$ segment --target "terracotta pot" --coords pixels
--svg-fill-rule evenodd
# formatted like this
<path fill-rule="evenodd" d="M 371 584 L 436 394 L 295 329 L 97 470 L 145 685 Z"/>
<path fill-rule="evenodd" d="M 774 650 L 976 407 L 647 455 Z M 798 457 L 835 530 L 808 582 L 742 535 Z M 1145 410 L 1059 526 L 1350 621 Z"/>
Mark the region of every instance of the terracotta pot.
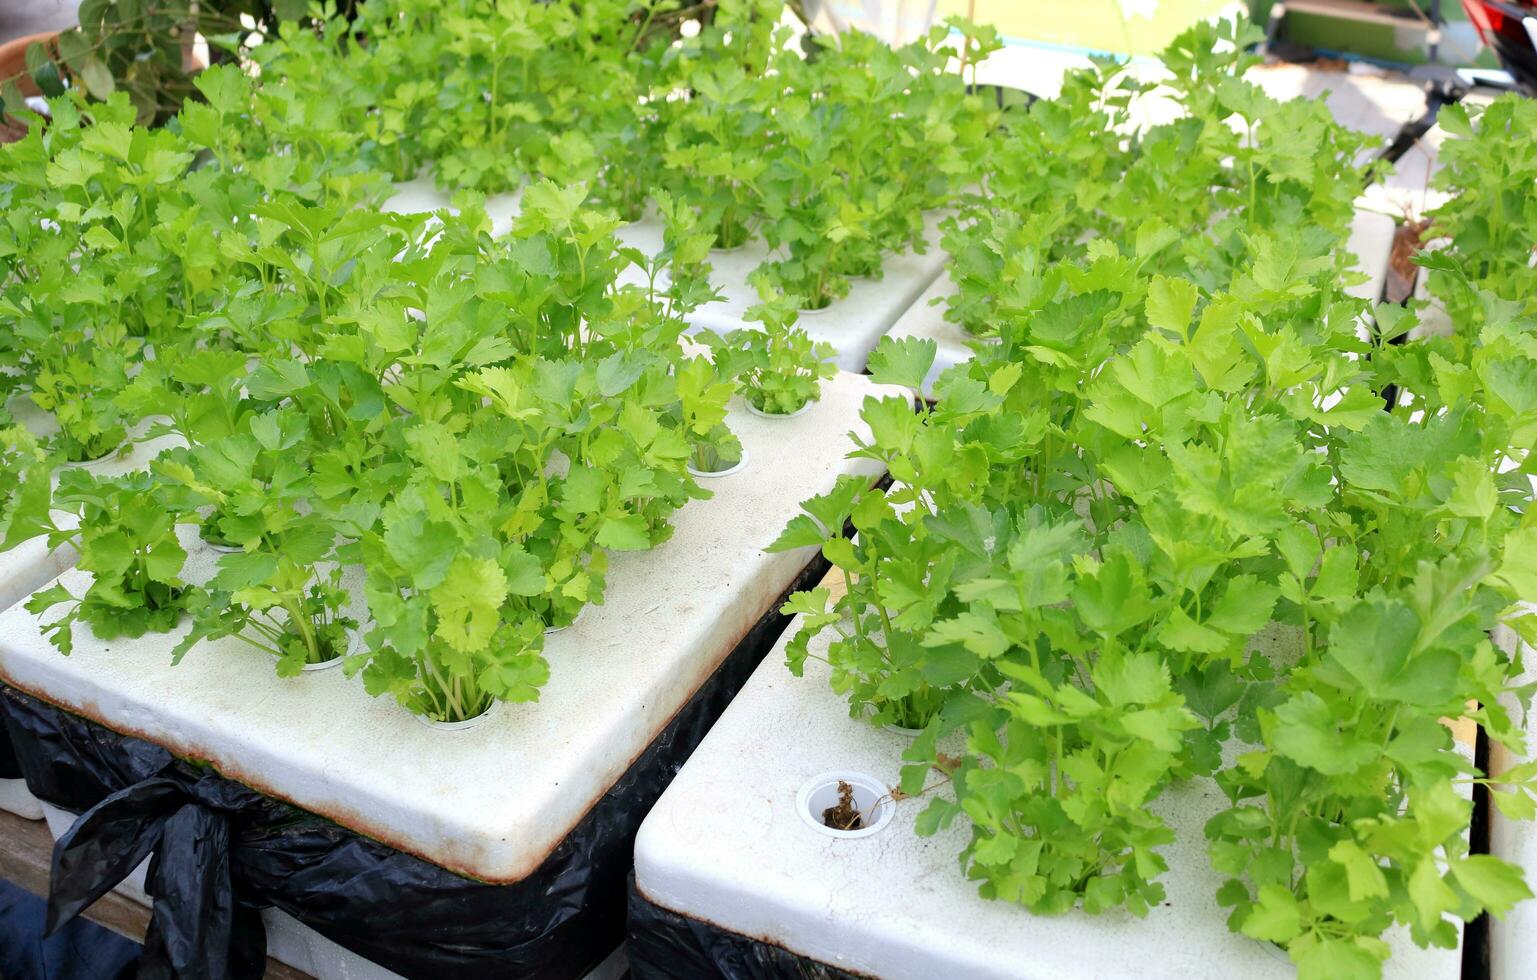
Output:
<path fill-rule="evenodd" d="M 0 83 L 15 77 L 22 95 L 30 97 L 40 95 L 40 91 L 26 71 L 25 52 L 32 43 L 42 42 L 52 48 L 60 32 L 54 31 L 33 34 L 17 38 L 0 45 Z"/>

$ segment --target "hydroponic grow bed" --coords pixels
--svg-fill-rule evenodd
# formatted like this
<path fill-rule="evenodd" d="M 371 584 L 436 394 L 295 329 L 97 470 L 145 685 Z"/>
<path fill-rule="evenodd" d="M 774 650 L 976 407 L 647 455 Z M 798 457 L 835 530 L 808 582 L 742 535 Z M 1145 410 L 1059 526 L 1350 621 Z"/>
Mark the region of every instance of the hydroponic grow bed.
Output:
<path fill-rule="evenodd" d="M 269 658 L 229 640 L 205 643 L 172 669 L 167 652 L 177 635 L 107 642 L 83 637 L 72 656 L 62 657 L 39 635 L 37 618 L 18 606 L 0 617 L 0 672 L 6 683 L 123 733 L 143 737 L 183 757 L 206 760 L 225 775 L 451 871 L 495 884 L 514 884 L 541 867 L 772 607 L 814 555 L 808 549 L 770 555 L 762 550 L 807 495 L 827 490 L 840 474 L 877 475 L 874 463 L 845 459 L 847 432 L 865 396 L 879 389 L 864 378 L 842 374 L 824 385 L 822 400 L 795 419 L 764 419 L 736 409 L 730 421 L 750 455 L 747 469 L 707 483 L 716 495 L 678 512 L 675 537 L 651 552 L 614 556 L 605 603 L 547 641 L 552 676 L 536 704 L 501 704 L 495 715 L 468 731 L 444 731 L 423 725 L 392 701 L 367 697 L 359 683 L 332 669 L 287 680 L 274 676 Z M 194 542 L 189 528 L 189 580 L 208 575 L 217 555 Z M 70 571 L 59 580 L 78 589 L 86 575 Z"/>
<path fill-rule="evenodd" d="M 864 369 L 870 351 L 940 274 L 946 257 L 938 245 L 938 216 L 931 215 L 926 219 L 928 251 L 886 256 L 881 277 L 853 279 L 848 295 L 822 310 L 801 312 L 798 323 L 815 341 L 830 343 L 837 351 L 834 361 L 841 370 L 858 372 Z M 745 316 L 748 309 L 759 302 L 758 292 L 748 281 L 749 274 L 771 256 L 762 240 L 755 240 L 732 252 L 713 251 L 708 258 L 713 267 L 710 281 L 720 289 L 722 299 L 704 305 L 687 316 L 692 326 L 722 333 L 755 326 Z M 650 255 L 661 248 L 662 228 L 650 219 L 621 229 L 620 238 Z M 627 271 L 630 281 L 637 281 L 634 267 Z"/>
<path fill-rule="evenodd" d="M 0 554 L 0 610 L 9 609 L 73 566 L 79 555 L 67 543 L 51 549 L 46 538 L 36 536 Z M 131 443 L 117 453 L 91 463 L 63 464 L 69 467 L 85 467 L 102 476 L 115 476 L 142 469 L 161 451 L 181 442 L 176 437 L 166 436 L 140 443 Z M 22 778 L 0 776 L 0 809 L 28 819 L 42 819 L 42 804 L 31 794 Z M 55 427 L 50 417 L 22 399 L 15 399 L 9 408 L 13 417 L 36 436 L 48 436 Z M 72 515 L 60 513 L 55 516 L 62 526 L 70 526 Z M 0 741 L 6 738 L 0 729 Z"/>
<path fill-rule="evenodd" d="M 1098 915 L 1036 916 L 1006 902 L 984 900 L 956 868 L 955 857 L 969 836 L 964 819 L 929 839 L 915 834 L 912 820 L 925 801 L 904 800 L 875 832 L 841 838 L 816 822 L 797 799 L 803 788 L 820 777 L 867 775 L 885 786 L 895 785 L 909 737 L 849 717 L 847 701 L 829 688 L 827 666 L 812 657 L 801 679 L 785 670 L 783 642 L 766 659 L 649 815 L 637 839 L 630 950 L 632 969 L 637 978 L 683 975 L 652 955 L 682 959 L 690 949 L 739 950 L 747 943 L 772 944 L 805 961 L 890 980 L 953 977 L 1077 980 L 1082 977 L 1197 978 L 1281 978 L 1295 975 L 1284 951 L 1229 932 L 1214 896 L 1223 879 L 1208 863 L 1201 826 L 1224 806 L 1221 791 L 1204 779 L 1167 791 L 1156 805 L 1178 837 L 1164 849 L 1166 900 L 1141 920 L 1120 909 Z M 1384 976 L 1425 980 L 1460 977 L 1460 950 L 1421 950 L 1399 928 L 1386 935 L 1393 952 Z M 812 641 L 812 653 L 825 653 L 828 633 Z M 787 967 L 763 975 L 798 976 Z"/>

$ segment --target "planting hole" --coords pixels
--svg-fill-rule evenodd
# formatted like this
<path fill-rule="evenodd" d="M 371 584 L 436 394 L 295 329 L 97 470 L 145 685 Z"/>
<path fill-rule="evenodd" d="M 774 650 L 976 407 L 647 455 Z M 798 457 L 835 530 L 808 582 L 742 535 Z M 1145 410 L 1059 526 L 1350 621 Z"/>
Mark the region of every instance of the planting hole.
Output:
<path fill-rule="evenodd" d="M 798 809 L 803 820 L 819 832 L 840 838 L 860 838 L 879 832 L 888 824 L 894 812 L 894 803 L 886 786 L 875 778 L 864 774 L 848 772 L 828 772 L 815 777 L 802 786 L 797 797 Z"/>
<path fill-rule="evenodd" d="M 421 724 L 436 731 L 448 733 L 454 733 L 470 731 L 479 727 L 495 716 L 502 702 L 493 700 L 485 710 L 474 716 L 466 719 L 455 721 L 438 721 L 420 714 L 412 713 L 411 717 Z"/>
<path fill-rule="evenodd" d="M 693 462 L 686 464 L 687 471 L 697 478 L 723 478 L 740 472 L 747 466 L 748 460 L 747 450 L 743 448 L 739 459 L 727 466 L 725 461 L 716 461 L 721 468 L 715 469 L 702 469 L 695 466 Z"/>
<path fill-rule="evenodd" d="M 552 635 L 563 631 L 573 627 L 580 623 L 586 614 L 589 607 L 584 604 L 573 617 L 569 621 L 562 624 L 554 625 L 547 625 L 543 631 L 545 635 Z"/>
<path fill-rule="evenodd" d="M 750 414 L 767 419 L 776 420 L 783 420 L 796 418 L 808 412 L 814 403 L 810 399 L 794 412 L 786 413 L 776 413 L 768 412 L 752 404 L 751 400 L 745 400 L 745 407 Z"/>

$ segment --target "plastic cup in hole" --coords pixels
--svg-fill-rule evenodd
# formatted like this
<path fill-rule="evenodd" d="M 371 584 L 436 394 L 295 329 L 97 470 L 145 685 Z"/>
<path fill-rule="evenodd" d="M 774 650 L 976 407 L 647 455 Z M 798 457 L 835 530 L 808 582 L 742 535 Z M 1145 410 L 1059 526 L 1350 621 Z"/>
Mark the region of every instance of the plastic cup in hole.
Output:
<path fill-rule="evenodd" d="M 346 657 L 355 653 L 361 644 L 363 631 L 359 628 L 349 631 L 348 645 L 345 652 L 328 660 L 317 663 L 306 663 L 301 668 L 301 672 L 314 672 L 328 670 L 342 665 Z"/>
<path fill-rule="evenodd" d="M 124 460 L 128 457 L 123 452 L 124 446 L 119 446 L 100 456 L 89 459 L 76 461 L 64 465 L 92 472 L 97 472 L 114 464 Z"/>
<path fill-rule="evenodd" d="M 749 401 L 745 401 L 746 408 L 749 413 L 762 418 L 773 420 L 783 420 L 792 419 L 805 414 L 815 402 L 809 400 L 795 411 L 790 413 L 771 413 L 757 407 Z"/>
<path fill-rule="evenodd" d="M 691 464 L 687 464 L 687 471 L 696 478 L 710 479 L 721 478 L 733 475 L 741 471 L 747 466 L 749 459 L 748 451 L 744 448 L 740 459 L 733 466 L 717 471 L 707 471 L 699 470 Z"/>
<path fill-rule="evenodd" d="M 891 820 L 896 808 L 887 786 L 879 780 L 866 774 L 847 771 L 828 771 L 813 777 L 802 785 L 797 795 L 797 810 L 805 823 L 817 832 L 839 839 L 856 839 L 870 836 L 884 829 Z M 841 803 L 840 783 L 846 784 L 852 792 L 851 806 L 860 814 L 859 828 L 846 830 L 827 825 L 824 814 Z"/>
<path fill-rule="evenodd" d="M 442 732 L 464 732 L 480 726 L 496 714 L 500 706 L 501 701 L 492 701 L 491 705 L 483 713 L 468 719 L 450 722 L 433 720 L 415 713 L 411 714 L 418 722 L 432 729 Z"/>
<path fill-rule="evenodd" d="M 1251 940 L 1261 947 L 1266 955 L 1276 961 L 1290 965 L 1292 960 L 1286 950 L 1272 942 L 1263 940 Z"/>
<path fill-rule="evenodd" d="M 563 625 L 547 627 L 543 631 L 546 636 L 558 633 L 571 628 L 579 624 L 586 615 L 589 605 L 583 605 L 569 623 Z"/>

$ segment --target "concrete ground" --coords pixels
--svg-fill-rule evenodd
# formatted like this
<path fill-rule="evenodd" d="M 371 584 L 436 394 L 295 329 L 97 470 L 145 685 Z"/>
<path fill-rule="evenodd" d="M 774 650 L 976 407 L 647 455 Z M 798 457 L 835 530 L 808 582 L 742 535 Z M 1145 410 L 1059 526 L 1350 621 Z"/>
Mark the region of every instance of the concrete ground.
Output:
<path fill-rule="evenodd" d="M 75 23 L 79 0 L 0 0 L 0 44 L 18 37 L 45 31 L 57 30 L 71 26 Z"/>

